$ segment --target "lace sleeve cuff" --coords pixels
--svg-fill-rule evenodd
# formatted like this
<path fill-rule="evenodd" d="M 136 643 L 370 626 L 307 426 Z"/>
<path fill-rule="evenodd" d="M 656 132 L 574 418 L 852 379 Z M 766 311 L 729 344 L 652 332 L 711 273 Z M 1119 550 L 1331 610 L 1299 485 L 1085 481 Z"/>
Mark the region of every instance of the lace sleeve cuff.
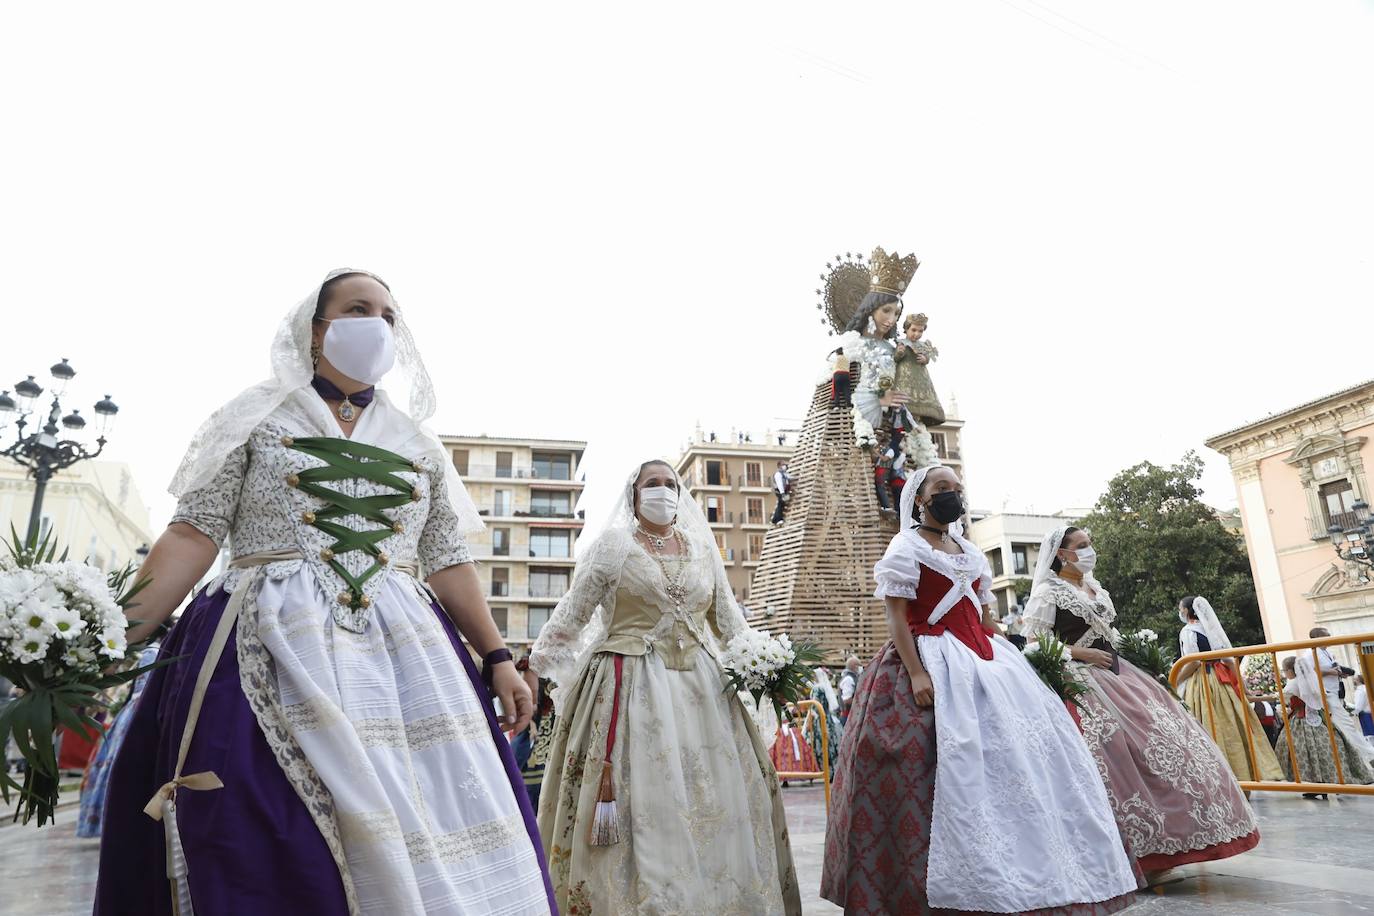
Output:
<path fill-rule="evenodd" d="M 180 522 L 192 526 L 212 540 L 217 547 L 222 546 L 231 529 L 236 513 L 248 462 L 247 444 L 242 444 L 232 451 L 212 480 L 205 486 L 186 493 L 178 503 L 170 523 Z"/>
<path fill-rule="evenodd" d="M 913 600 L 917 599 L 917 588 L 915 584 L 900 581 L 893 579 L 889 581 L 879 577 L 874 595 L 876 599 L 884 599 L 888 597 L 898 597 Z"/>
<path fill-rule="evenodd" d="M 466 539 L 462 534 L 459 519 L 450 500 L 443 471 L 429 473 L 430 495 L 429 513 L 417 545 L 417 553 L 425 574 L 428 575 L 449 567 L 473 562 L 473 557 Z"/>
<path fill-rule="evenodd" d="M 419 559 L 423 567 L 424 572 L 428 575 L 453 566 L 468 564 L 475 562 L 466 539 L 455 533 L 442 544 L 427 538 L 419 544 Z"/>
<path fill-rule="evenodd" d="M 910 599 L 916 599 L 920 573 L 920 562 L 907 538 L 899 536 L 892 540 L 883 558 L 875 565 L 874 574 L 876 584 L 874 598 L 898 597 Z"/>

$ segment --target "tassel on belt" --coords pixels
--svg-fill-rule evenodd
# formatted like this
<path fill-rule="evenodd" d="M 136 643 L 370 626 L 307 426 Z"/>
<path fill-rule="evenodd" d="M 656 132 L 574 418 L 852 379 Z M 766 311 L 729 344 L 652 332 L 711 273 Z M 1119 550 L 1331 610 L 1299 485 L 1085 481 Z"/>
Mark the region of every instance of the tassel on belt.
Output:
<path fill-rule="evenodd" d="M 616 738 L 621 697 L 624 656 L 616 653 L 613 657 L 614 675 L 614 685 L 611 716 L 607 734 L 605 756 L 601 775 L 597 802 L 591 827 L 589 842 L 591 846 L 609 846 L 620 842 L 619 823 L 613 780 L 612 752 Z"/>

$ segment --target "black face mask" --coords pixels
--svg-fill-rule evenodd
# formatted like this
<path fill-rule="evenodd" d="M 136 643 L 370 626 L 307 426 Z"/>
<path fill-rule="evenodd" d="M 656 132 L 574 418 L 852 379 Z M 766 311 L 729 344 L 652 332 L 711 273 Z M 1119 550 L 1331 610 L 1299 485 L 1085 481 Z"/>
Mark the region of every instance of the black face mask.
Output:
<path fill-rule="evenodd" d="M 926 510 L 937 523 L 947 525 L 956 521 L 964 514 L 964 507 L 961 495 L 953 491 L 947 491 L 934 495 L 926 506 Z"/>

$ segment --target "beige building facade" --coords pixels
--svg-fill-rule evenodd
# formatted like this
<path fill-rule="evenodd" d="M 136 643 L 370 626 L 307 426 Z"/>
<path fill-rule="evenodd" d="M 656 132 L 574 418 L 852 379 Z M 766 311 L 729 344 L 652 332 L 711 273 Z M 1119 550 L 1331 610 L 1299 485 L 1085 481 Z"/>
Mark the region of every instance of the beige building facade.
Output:
<path fill-rule="evenodd" d="M 1012 513 L 973 513 L 967 536 L 986 556 L 993 572 L 992 591 L 994 595 L 999 618 L 1008 614 L 1017 603 L 1015 590 L 1017 579 L 1031 583 L 1039 558 L 1041 543 L 1049 533 L 1060 527 L 1073 525 L 1082 514 L 1067 511 L 1051 515 Z"/>
<path fill-rule="evenodd" d="M 130 562 L 140 563 L 137 550 L 154 542 L 148 511 L 128 466 L 124 463 L 96 459 L 84 461 L 59 472 L 48 482 L 42 507 L 41 531 L 54 533 L 59 554 L 66 549 L 71 559 L 84 559 L 106 571 L 118 569 Z M 4 537 L 9 538 L 11 525 L 23 538 L 28 526 L 34 493 L 34 483 L 23 468 L 7 459 L 0 459 L 0 518 Z"/>
<path fill-rule="evenodd" d="M 478 574 L 496 623 L 514 652 L 529 647 L 570 585 L 574 566 L 575 546 L 584 525 L 577 505 L 584 487 L 579 471 L 586 445 L 584 441 L 529 438 L 505 438 L 481 436 L 444 436 L 440 437 L 488 527 L 469 541 L 478 565 Z"/>
<path fill-rule="evenodd" d="M 1286 410 L 1207 439 L 1206 445 L 1227 457 L 1236 486 L 1242 525 L 1258 596 L 1267 642 L 1306 639 L 1312 626 L 1325 626 L 1334 635 L 1374 632 L 1374 578 L 1368 565 L 1342 562 L 1335 553 L 1328 530 L 1331 526 L 1354 527 L 1354 502 L 1371 498 L 1367 469 L 1374 460 L 1374 380 Z M 1353 651 L 1344 659 L 1347 664 L 1355 662 Z"/>
<path fill-rule="evenodd" d="M 779 461 L 788 461 L 794 445 L 778 443 L 778 436 L 770 432 L 758 438 L 737 433 L 718 441 L 698 428 L 674 466 L 685 487 L 702 508 L 720 549 L 730 583 L 737 600 L 748 606 L 754 574 L 762 558 L 764 542 L 776 504 L 771 482 Z"/>

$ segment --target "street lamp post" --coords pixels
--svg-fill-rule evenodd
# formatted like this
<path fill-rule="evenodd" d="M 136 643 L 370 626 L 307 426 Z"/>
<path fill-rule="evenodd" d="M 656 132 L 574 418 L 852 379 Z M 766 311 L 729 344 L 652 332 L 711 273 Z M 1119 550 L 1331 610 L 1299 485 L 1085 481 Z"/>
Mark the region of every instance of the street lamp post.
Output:
<path fill-rule="evenodd" d="M 0 393 L 0 435 L 12 417 L 16 417 L 16 441 L 0 453 L 27 468 L 36 483 L 26 540 L 32 544 L 39 536 L 42 504 L 47 484 L 54 474 L 83 460 L 97 457 L 103 450 L 119 409 L 107 394 L 93 406 L 97 421 L 96 449 L 92 451 L 75 439 L 59 438 L 64 429 L 73 435 L 84 429 L 88 422 L 75 410 L 63 417 L 60 400 L 68 384 L 76 373 L 65 358 L 49 369 L 54 380 L 51 403 L 44 426 L 26 435 L 25 431 L 37 400 L 44 392 L 32 375 L 13 386 L 17 400 L 6 390 Z"/>
<path fill-rule="evenodd" d="M 1355 524 L 1348 528 L 1338 524 L 1332 524 L 1327 530 L 1338 557 L 1343 561 L 1359 563 L 1374 568 L 1374 520 L 1369 505 L 1362 498 L 1354 502 L 1351 508 Z"/>

